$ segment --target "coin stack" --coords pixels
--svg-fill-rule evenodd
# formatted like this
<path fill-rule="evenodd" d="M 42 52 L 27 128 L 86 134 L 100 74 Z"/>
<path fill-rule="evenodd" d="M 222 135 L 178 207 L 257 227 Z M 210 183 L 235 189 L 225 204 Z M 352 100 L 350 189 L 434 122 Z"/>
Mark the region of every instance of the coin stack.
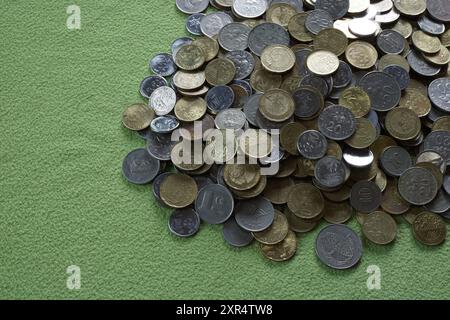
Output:
<path fill-rule="evenodd" d="M 450 51 L 450 0 L 176 0 L 176 7 L 187 15 L 186 28 L 191 36 L 173 40 L 170 52 L 158 54 L 149 60 L 152 74 L 141 82 L 140 93 L 149 102 L 130 105 L 123 114 L 123 125 L 146 139 L 146 147 L 132 151 L 123 161 L 123 174 L 130 183 L 139 184 L 153 183 L 153 194 L 160 204 L 174 209 L 168 221 L 170 232 L 182 237 L 193 236 L 202 224 L 223 224 L 223 239 L 232 246 L 243 247 L 256 240 L 263 255 L 272 261 L 284 261 L 294 256 L 297 246 L 296 234 L 310 232 L 324 220 L 329 224 L 318 232 L 315 250 L 320 260 L 330 268 L 345 269 L 355 266 L 361 260 L 363 239 L 378 245 L 388 245 L 396 239 L 398 216 L 411 223 L 412 235 L 423 245 L 441 245 L 446 237 L 446 219 L 450 219 Z M 199 139 L 202 152 L 206 150 L 212 162 L 195 159 L 196 152 L 187 162 L 183 155 Z M 361 226 L 362 238 L 345 223 L 354 217 Z M 218 130 L 230 144 L 226 146 L 215 134 Z M 230 163 L 241 155 L 249 163 Z M 182 139 L 177 141 L 171 138 L 175 131 Z M 277 168 L 274 172 L 262 172 L 270 166 Z M 196 130 L 196 123 L 201 123 L 200 130 Z"/>

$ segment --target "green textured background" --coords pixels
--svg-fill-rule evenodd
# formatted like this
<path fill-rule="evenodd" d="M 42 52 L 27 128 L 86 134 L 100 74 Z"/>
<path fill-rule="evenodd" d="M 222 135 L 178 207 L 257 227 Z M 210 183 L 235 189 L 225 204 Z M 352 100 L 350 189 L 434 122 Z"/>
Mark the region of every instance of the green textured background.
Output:
<path fill-rule="evenodd" d="M 152 54 L 168 51 L 172 40 L 185 34 L 184 23 L 185 16 L 177 11 L 173 1 L 151 0 L 104 0 L 96 1 L 80 0 L 75 3 L 81 7 L 82 26 L 80 31 L 69 31 L 66 27 L 66 8 L 73 2 L 50 0 L 0 0 L 0 72 L 1 76 L 0 97 L 0 298 L 148 298 L 152 299 L 227 298 L 323 299 L 338 298 L 450 298 L 450 255 L 449 242 L 438 248 L 426 248 L 414 242 L 407 222 L 401 222 L 396 243 L 386 248 L 365 244 L 365 254 L 360 265 L 351 271 L 336 272 L 323 267 L 316 259 L 313 247 L 317 231 L 299 238 L 298 253 L 292 261 L 279 264 L 268 262 L 258 253 L 256 245 L 239 250 L 228 247 L 221 238 L 220 227 L 203 226 L 196 237 L 184 241 L 171 236 L 166 228 L 169 211 L 160 208 L 153 202 L 149 186 L 140 187 L 127 184 L 121 176 L 121 162 L 128 151 L 143 145 L 143 141 L 121 127 L 121 113 L 126 105 L 141 100 L 138 90 L 139 82 L 149 73 L 147 63 Z M 66 267 L 73 264 L 81 266 L 82 290 L 71 291 L 66 288 Z M 382 290 L 368 292 L 366 267 L 377 264 L 382 270 Z M 353 221 L 349 224 L 360 232 L 357 223 Z"/>

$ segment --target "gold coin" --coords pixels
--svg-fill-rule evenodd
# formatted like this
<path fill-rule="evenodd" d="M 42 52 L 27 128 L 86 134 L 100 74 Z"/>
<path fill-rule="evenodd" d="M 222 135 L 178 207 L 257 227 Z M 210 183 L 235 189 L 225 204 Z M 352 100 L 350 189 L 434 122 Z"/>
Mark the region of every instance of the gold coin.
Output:
<path fill-rule="evenodd" d="M 183 96 L 190 97 L 194 97 L 203 96 L 208 92 L 209 88 L 209 87 L 205 85 L 199 89 L 194 90 L 190 91 L 182 90 L 184 89 L 177 88 L 179 93 Z"/>
<path fill-rule="evenodd" d="M 447 65 L 450 61 L 450 53 L 448 49 L 445 46 L 441 45 L 439 52 L 434 54 L 430 54 L 422 53 L 424 59 L 433 64 L 443 66 Z"/>
<path fill-rule="evenodd" d="M 439 38 L 434 36 L 429 35 L 424 32 L 420 30 L 416 31 L 412 34 L 412 42 L 415 47 L 419 50 L 425 53 L 432 54 L 438 53 L 440 51 L 441 47 L 441 43 Z"/>
<path fill-rule="evenodd" d="M 178 174 L 174 173 L 167 176 L 162 182 L 160 188 L 160 195 L 163 202 L 170 207 L 175 208 L 183 208 L 188 206 L 193 203 L 197 195 L 198 191 L 197 185 L 194 179 L 187 175 L 183 174 Z"/>
<path fill-rule="evenodd" d="M 257 185 L 260 180 L 261 175 L 260 171 L 260 167 L 256 164 L 226 164 L 224 170 L 224 180 L 228 186 L 234 189 L 239 190 L 247 190 Z"/>
<path fill-rule="evenodd" d="M 266 157 L 271 153 L 272 149 L 272 139 L 270 135 L 265 132 L 261 130 L 252 129 L 248 129 L 243 132 L 239 138 L 239 145 L 241 150 L 248 156 L 255 159 L 260 159 Z"/>
<path fill-rule="evenodd" d="M 261 250 L 264 256 L 270 260 L 280 262 L 285 261 L 291 258 L 295 255 L 297 248 L 297 241 L 295 233 L 291 231 L 289 231 L 285 239 L 278 244 L 272 245 L 260 244 Z"/>
<path fill-rule="evenodd" d="M 342 224 L 346 222 L 351 219 L 353 212 L 352 208 L 348 202 L 339 202 L 325 201 L 324 218 L 327 222 L 334 224 Z"/>
<path fill-rule="evenodd" d="M 427 96 L 428 94 L 428 90 L 427 86 L 420 81 L 419 81 L 415 79 L 410 79 L 410 82 L 408 88 L 416 89 L 420 91 L 423 95 Z"/>
<path fill-rule="evenodd" d="M 195 39 L 191 44 L 197 46 L 203 50 L 205 57 L 205 61 L 208 62 L 215 58 L 218 55 L 219 51 L 219 45 L 217 41 L 215 39 L 211 38 L 204 36 L 206 37 L 202 37 Z"/>
<path fill-rule="evenodd" d="M 341 31 L 337 29 L 333 28 L 327 28 L 322 30 L 318 33 L 314 39 L 314 50 L 323 50 L 331 52 L 338 56 L 342 55 L 345 51 L 348 45 L 348 40 L 345 34 Z"/>
<path fill-rule="evenodd" d="M 397 224 L 395 220 L 388 214 L 384 212 L 380 211 L 376 211 L 367 215 L 362 226 L 362 231 L 366 238 L 375 244 L 384 245 L 391 243 L 395 239 L 397 232 Z"/>
<path fill-rule="evenodd" d="M 175 56 L 175 62 L 177 66 L 181 69 L 188 71 L 196 70 L 202 66 L 205 62 L 205 55 L 203 51 L 200 47 L 191 44 L 187 45 L 181 47 L 178 51 Z"/>
<path fill-rule="evenodd" d="M 299 135 L 307 130 L 305 126 L 298 122 L 292 122 L 285 125 L 281 128 L 280 135 L 280 143 L 283 148 L 288 152 L 293 155 L 299 155 L 297 144 Z"/>
<path fill-rule="evenodd" d="M 279 165 L 279 169 L 276 175 L 274 176 L 277 178 L 282 178 L 287 177 L 293 174 L 297 167 L 297 161 L 298 160 L 293 157 L 289 157 L 286 159 L 281 160 Z"/>
<path fill-rule="evenodd" d="M 447 28 L 446 30 L 440 37 L 442 45 L 444 45 L 446 47 L 450 47 L 450 28 Z"/>
<path fill-rule="evenodd" d="M 403 56 L 394 54 L 387 54 L 383 56 L 379 59 L 378 66 L 378 70 L 382 71 L 383 70 L 388 66 L 393 65 L 397 65 L 409 72 L 410 71 L 410 67 L 407 61 Z"/>
<path fill-rule="evenodd" d="M 450 131 L 450 116 L 442 116 L 435 120 L 434 124 L 433 122 L 432 131 L 440 130 L 449 131 Z"/>
<path fill-rule="evenodd" d="M 281 85 L 281 89 L 290 93 L 292 95 L 294 91 L 300 87 L 300 83 L 302 79 L 302 77 L 295 72 L 292 72 L 295 68 L 293 70 L 284 76 L 283 81 Z"/>
<path fill-rule="evenodd" d="M 261 54 L 261 63 L 264 68 L 268 71 L 275 73 L 284 73 L 290 70 L 295 66 L 296 58 L 293 52 L 289 47 L 282 45 L 271 45 L 264 48 Z"/>
<path fill-rule="evenodd" d="M 351 188 L 347 185 L 343 185 L 339 190 L 330 192 L 324 191 L 322 191 L 323 196 L 328 200 L 332 201 L 333 202 L 340 202 L 345 201 L 349 199 L 351 194 Z"/>
<path fill-rule="evenodd" d="M 154 111 L 146 105 L 141 103 L 137 103 L 139 104 L 134 104 L 126 108 L 127 109 L 123 112 L 122 121 L 123 125 L 127 128 L 131 130 L 136 131 L 142 130 L 150 126 L 151 121 L 154 119 L 155 115 Z"/>
<path fill-rule="evenodd" d="M 348 139 L 344 141 L 350 146 L 357 149 L 363 149 L 368 147 L 376 141 L 377 135 L 376 130 L 370 121 L 366 118 L 356 118 L 356 124 L 357 124 L 355 133 Z"/>
<path fill-rule="evenodd" d="M 173 82 L 174 84 L 178 89 L 190 91 L 191 90 L 195 90 L 202 87 L 204 84 L 206 79 L 205 77 L 205 73 L 204 71 L 196 72 L 188 72 L 180 70 L 178 71 L 177 71 L 173 77 Z"/>
<path fill-rule="evenodd" d="M 341 160 L 343 156 L 343 153 L 341 148 L 339 144 L 336 142 L 332 140 L 328 140 L 327 153 L 325 153 L 329 156 L 332 156 L 336 158 L 337 159 Z"/>
<path fill-rule="evenodd" d="M 387 187 L 383 193 L 382 196 L 381 206 L 383 210 L 391 214 L 396 214 L 394 215 L 402 214 L 408 211 L 411 205 L 405 201 L 400 195 L 398 191 L 397 182 L 395 179 L 388 179 Z"/>
<path fill-rule="evenodd" d="M 364 90 L 359 87 L 349 87 L 343 91 L 339 99 L 339 105 L 343 106 L 349 109 L 353 114 L 356 118 L 360 118 L 366 115 L 370 112 L 371 104 L 370 98 L 368 94 Z"/>
<path fill-rule="evenodd" d="M 269 182 L 264 190 L 263 195 L 264 197 L 274 204 L 283 204 L 287 203 L 289 191 L 294 184 L 293 180 L 287 177 L 285 178 L 272 178 L 267 182 Z"/>
<path fill-rule="evenodd" d="M 423 244 L 427 245 L 432 246 L 438 245 L 444 242 L 446 238 L 447 227 L 443 219 L 440 215 L 425 211 L 418 215 L 414 221 L 412 226 L 413 234 L 416 239 Z"/>
<path fill-rule="evenodd" d="M 249 199 L 254 198 L 258 196 L 263 192 L 267 185 L 267 177 L 263 175 L 262 175 L 258 183 L 253 187 L 247 190 L 236 190 L 231 188 L 232 193 L 241 199 Z"/>
<path fill-rule="evenodd" d="M 419 117 L 423 117 L 429 114 L 432 106 L 430 101 L 427 95 L 422 94 L 419 90 L 413 88 L 407 87 L 404 91 L 401 98 L 399 103 L 399 107 L 406 108 L 411 110 Z"/>
<path fill-rule="evenodd" d="M 205 69 L 206 81 L 212 86 L 216 86 L 225 85 L 229 83 L 234 79 L 236 71 L 236 67 L 232 61 L 226 58 L 217 58 L 208 63 Z"/>
<path fill-rule="evenodd" d="M 184 140 L 177 144 L 172 148 L 171 155 L 171 160 L 174 165 L 178 168 L 185 171 L 191 171 L 200 169 L 204 165 L 203 160 L 200 153 L 197 157 L 193 151 L 192 144 L 189 142 L 185 142 L 188 140 Z"/>
<path fill-rule="evenodd" d="M 298 233 L 306 233 L 313 230 L 318 224 L 318 222 L 316 221 L 309 221 L 298 217 L 289 210 L 289 208 L 285 207 L 284 213 L 288 221 L 290 230 L 291 230 Z"/>
<path fill-rule="evenodd" d="M 275 3 L 270 6 L 266 13 L 266 18 L 267 22 L 275 23 L 284 27 L 285 28 L 287 28 L 290 20 L 293 16 L 297 14 L 297 12 L 295 8 L 290 5 L 286 3 Z"/>
<path fill-rule="evenodd" d="M 314 176 L 314 172 L 315 166 L 316 161 L 304 158 L 301 158 L 297 160 L 294 174 L 295 177 L 300 178 L 312 177 Z M 293 159 L 295 158 L 290 158 Z"/>
<path fill-rule="evenodd" d="M 297 40 L 301 42 L 309 42 L 313 40 L 314 38 L 314 34 L 307 30 L 305 26 L 306 19 L 309 13 L 305 12 L 301 12 L 293 16 L 290 20 L 288 24 L 288 30 L 292 37 Z"/>
<path fill-rule="evenodd" d="M 271 89 L 275 89 L 280 88 L 282 81 L 282 77 L 281 75 L 270 72 L 263 69 L 258 69 L 260 70 L 255 70 L 252 74 L 250 78 L 250 84 L 254 90 L 260 92 L 264 92 Z"/>
<path fill-rule="evenodd" d="M 378 171 L 374 181 L 380 189 L 382 192 L 386 189 L 387 183 L 387 178 L 385 174 L 382 170 L 378 169 Z"/>
<path fill-rule="evenodd" d="M 395 140 L 388 136 L 383 135 L 379 135 L 377 139 L 375 141 L 369 148 L 372 152 L 374 156 L 375 160 L 379 159 L 384 150 L 388 147 L 393 146 L 397 146 L 397 144 Z"/>
<path fill-rule="evenodd" d="M 285 239 L 289 231 L 289 227 L 288 222 L 286 216 L 277 210 L 275 210 L 274 220 L 271 226 L 265 230 L 257 232 L 252 232 L 253 237 L 260 243 L 269 245 L 273 245 L 279 243 Z"/>
<path fill-rule="evenodd" d="M 421 130 L 421 123 L 419 118 L 415 112 L 409 109 L 405 108 L 394 108 L 387 113 L 385 121 L 385 125 L 386 129 L 391 136 L 399 140 L 410 140 L 416 138 L 419 134 Z"/>
<path fill-rule="evenodd" d="M 404 19 L 400 18 L 393 26 L 392 29 L 398 32 L 406 39 L 407 39 L 412 35 L 413 29 L 413 28 L 410 22 Z"/>
<path fill-rule="evenodd" d="M 347 48 L 345 52 L 345 56 L 348 62 L 354 67 L 359 69 L 363 69 L 363 70 L 372 68 L 376 63 L 378 58 L 378 54 L 375 48 L 370 44 L 366 42 L 360 41 L 355 41 L 350 43 Z"/>
<path fill-rule="evenodd" d="M 426 8 L 427 8 L 426 1 L 427 0 L 394 0 L 393 3 L 395 7 L 398 11 L 404 15 L 409 16 L 417 16 L 425 12 Z"/>
<path fill-rule="evenodd" d="M 265 92 L 261 97 L 259 101 L 259 110 L 264 117 L 269 120 L 275 122 L 283 122 L 289 119 L 293 116 L 295 107 L 294 101 L 291 95 L 285 91 L 280 89 L 272 89 Z"/>
<path fill-rule="evenodd" d="M 183 97 L 177 101 L 175 107 L 174 112 L 177 118 L 182 121 L 189 122 L 195 121 L 203 117 L 206 112 L 207 107 L 206 102 L 202 97 L 193 98 Z"/>
<path fill-rule="evenodd" d="M 330 75 L 336 72 L 339 67 L 339 60 L 337 56 L 332 52 L 323 50 L 314 51 L 308 55 L 307 60 L 306 58 L 306 63 L 308 70 L 317 75 L 321 76 L 325 76 Z"/>
<path fill-rule="evenodd" d="M 291 188 L 291 191 L 289 192 L 287 205 L 292 212 L 299 217 L 305 219 L 313 219 L 321 214 L 324 208 L 324 200 L 322 195 L 319 189 L 314 186 L 310 184 L 304 183 L 300 183 Z"/>

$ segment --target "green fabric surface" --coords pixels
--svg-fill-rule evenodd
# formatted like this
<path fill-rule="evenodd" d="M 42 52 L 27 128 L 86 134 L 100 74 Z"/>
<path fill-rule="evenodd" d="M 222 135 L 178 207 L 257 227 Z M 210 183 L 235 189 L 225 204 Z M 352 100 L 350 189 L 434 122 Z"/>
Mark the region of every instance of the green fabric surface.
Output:
<path fill-rule="evenodd" d="M 347 271 L 333 271 L 323 266 L 315 257 L 314 242 L 318 231 L 325 223 L 311 233 L 298 236 L 298 251 L 294 259 L 285 263 L 273 263 L 262 257 L 256 244 L 242 249 L 232 249 L 222 240 L 221 227 L 203 225 L 198 235 L 189 239 L 178 239 L 168 232 L 167 221 L 170 210 L 160 208 L 153 200 L 150 186 L 136 186 L 126 183 L 121 174 L 122 160 L 129 151 L 144 145 L 144 141 L 121 126 L 121 114 L 126 105 L 143 100 L 138 93 L 139 82 L 148 74 L 148 60 L 153 54 L 169 51 L 170 44 L 177 37 L 185 35 L 185 15 L 177 11 L 172 0 L 96 1 L 78 0 L 74 3 L 81 7 L 81 30 L 69 31 L 66 27 L 66 8 L 72 1 L 0 0 L 0 60 L 1 64 L 0 171 L 0 298 L 42 298 L 87 299 L 101 298 L 190 299 L 218 298 L 261 299 L 311 299 L 450 298 L 449 242 L 435 249 L 417 244 L 406 221 L 399 221 L 399 233 L 394 244 L 384 247 L 364 243 L 365 253 L 358 267 Z M 366 267 L 373 264 L 378 265 L 382 273 L 382 290 L 368 291 Z M 66 269 L 70 264 L 81 267 L 81 290 L 66 289 Z M 360 233 L 357 221 L 348 224 Z"/>

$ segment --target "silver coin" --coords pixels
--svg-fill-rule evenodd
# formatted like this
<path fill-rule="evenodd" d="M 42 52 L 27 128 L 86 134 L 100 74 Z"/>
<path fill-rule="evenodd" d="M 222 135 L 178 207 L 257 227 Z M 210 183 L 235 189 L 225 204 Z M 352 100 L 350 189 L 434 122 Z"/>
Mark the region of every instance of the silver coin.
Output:
<path fill-rule="evenodd" d="M 233 18 L 229 15 L 223 12 L 215 12 L 206 15 L 201 21 L 201 30 L 203 34 L 211 38 L 219 34 L 220 30 L 225 26 L 233 22 Z"/>
<path fill-rule="evenodd" d="M 356 35 L 362 37 L 367 37 L 375 35 L 377 31 L 379 28 L 379 24 L 374 21 L 367 19 L 363 18 L 359 18 L 357 19 L 353 19 L 349 22 L 348 27 L 351 32 Z"/>
<path fill-rule="evenodd" d="M 195 13 L 188 17 L 188 18 L 186 22 L 186 27 L 187 31 L 193 35 L 199 36 L 203 34 L 200 27 L 202 18 L 206 15 L 202 13 Z"/>
<path fill-rule="evenodd" d="M 389 12 L 382 14 L 380 14 L 375 17 L 375 21 L 379 23 L 383 23 L 385 24 L 392 23 L 398 20 L 400 16 L 400 15 L 395 8 L 392 8 Z"/>
<path fill-rule="evenodd" d="M 233 3 L 233 9 L 236 14 L 244 18 L 257 18 L 263 15 L 266 11 L 268 7 L 267 5 L 267 1 L 265 0 L 234 0 Z"/>
<path fill-rule="evenodd" d="M 165 53 L 160 53 L 162 54 L 158 54 L 151 59 L 149 64 L 150 70 L 154 73 L 164 77 L 167 77 L 172 75 L 176 72 L 177 68 L 174 62 L 172 55 Z"/>
<path fill-rule="evenodd" d="M 176 0 L 176 5 L 179 10 L 184 13 L 189 14 L 199 13 L 206 10 L 208 8 L 209 4 L 209 0 Z"/>
<path fill-rule="evenodd" d="M 174 90 L 170 87 L 164 86 L 165 87 L 160 87 L 153 91 L 152 95 L 150 96 L 149 103 L 149 107 L 153 109 L 156 115 L 160 116 L 168 114 L 172 111 L 176 103 L 176 94 Z"/>
<path fill-rule="evenodd" d="M 218 37 L 218 41 L 220 45 L 224 50 L 228 51 L 241 50 L 245 50 L 248 46 L 248 37 L 251 30 L 248 26 L 242 23 L 235 22 L 237 23 L 231 23 L 223 27 L 220 31 Z"/>
<path fill-rule="evenodd" d="M 233 212 L 234 206 L 234 200 L 232 194 L 227 188 L 219 184 L 210 184 L 200 190 L 195 201 L 195 208 L 202 220 L 211 224 L 222 224 L 230 218 Z"/>
<path fill-rule="evenodd" d="M 272 225 L 274 219 L 275 213 L 273 205 L 267 200 L 260 196 L 250 200 L 240 201 L 236 206 L 235 213 L 236 223 L 244 229 L 251 232 L 257 232 L 262 231 L 266 229 Z"/>
<path fill-rule="evenodd" d="M 343 158 L 344 160 L 349 166 L 357 168 L 366 168 L 373 164 L 374 159 L 374 155 L 372 151 L 367 149 L 361 149 L 345 148 L 343 151 Z"/>
<path fill-rule="evenodd" d="M 168 84 L 167 80 L 160 76 L 149 76 L 151 77 L 147 77 L 141 82 L 140 87 L 140 94 L 145 98 L 149 99 L 154 90 L 160 87 L 164 86 L 168 86 Z"/>
<path fill-rule="evenodd" d="M 290 42 L 290 37 L 287 31 L 281 26 L 277 24 L 273 23 L 262 23 L 253 28 L 249 35 L 249 48 L 255 55 L 260 56 L 264 48 L 270 45 L 280 44 L 281 45 L 289 46 Z"/>
<path fill-rule="evenodd" d="M 215 118 L 215 122 L 216 128 L 221 129 L 231 129 L 238 130 L 243 128 L 246 122 L 246 116 L 241 110 L 232 108 L 234 109 L 227 109 L 219 112 Z"/>
<path fill-rule="evenodd" d="M 376 8 L 379 13 L 383 13 L 389 11 L 393 8 L 393 4 L 392 0 L 383 0 L 376 2 L 377 1 L 372 1 L 371 6 L 373 6 Z"/>
<path fill-rule="evenodd" d="M 442 189 L 440 189 L 436 197 L 429 203 L 425 205 L 425 206 L 429 211 L 437 214 L 441 214 L 447 212 L 450 208 L 450 195 L 449 195 Z"/>
<path fill-rule="evenodd" d="M 445 173 L 447 167 L 446 162 L 442 156 L 438 153 L 434 151 L 426 150 L 427 151 L 423 151 L 417 156 L 416 161 L 416 163 L 429 162 L 436 166 L 440 169 L 441 173 Z"/>
<path fill-rule="evenodd" d="M 232 246 L 237 247 L 243 247 L 248 245 L 254 240 L 253 236 L 251 232 L 245 230 L 238 225 L 235 218 L 231 217 L 228 221 L 224 223 L 222 231 L 224 240 Z"/>
<path fill-rule="evenodd" d="M 149 183 L 156 177 L 159 172 L 160 168 L 160 164 L 159 160 L 153 157 L 144 149 L 136 149 L 128 154 L 125 158 L 123 162 L 122 168 L 123 176 L 131 183 L 140 185 Z"/>
<path fill-rule="evenodd" d="M 233 51 L 226 53 L 225 57 L 233 62 L 235 66 L 236 70 L 235 76 L 235 80 L 239 80 L 248 78 L 254 70 L 255 64 L 255 60 L 253 56 L 250 52 L 242 50 Z"/>
<path fill-rule="evenodd" d="M 257 126 L 256 117 L 259 106 L 259 102 L 263 94 L 261 93 L 255 93 L 249 98 L 244 106 L 243 110 L 249 123 L 254 126 Z"/>
<path fill-rule="evenodd" d="M 177 141 L 172 141 L 172 134 L 160 134 L 149 131 L 147 134 L 147 143 L 146 147 L 149 154 L 155 158 L 162 161 L 169 161 L 171 158 L 171 151 L 174 146 L 179 142 Z"/>
<path fill-rule="evenodd" d="M 169 133 L 173 131 L 178 128 L 180 123 L 179 122 L 177 118 L 171 115 L 164 115 L 166 116 L 161 116 L 156 118 L 151 121 L 150 127 L 153 132 L 160 133 Z"/>
<path fill-rule="evenodd" d="M 174 210 L 170 217 L 168 222 L 169 230 L 177 236 L 182 237 L 189 237 L 193 235 L 198 232 L 200 225 L 200 220 L 198 215 L 193 209 L 187 208 L 183 208 L 185 209 L 180 209 Z"/>

